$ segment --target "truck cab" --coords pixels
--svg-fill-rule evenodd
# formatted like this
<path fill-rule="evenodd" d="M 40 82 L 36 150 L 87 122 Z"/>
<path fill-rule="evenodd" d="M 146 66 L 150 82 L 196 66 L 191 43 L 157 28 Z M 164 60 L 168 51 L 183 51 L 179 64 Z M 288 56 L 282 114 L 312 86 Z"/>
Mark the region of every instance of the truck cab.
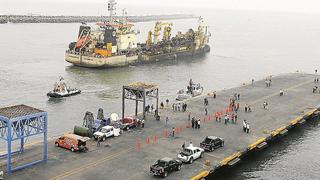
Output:
<path fill-rule="evenodd" d="M 95 132 L 93 135 L 96 140 L 99 138 L 102 138 L 102 142 L 103 141 L 107 140 L 105 139 L 112 136 L 119 136 L 121 132 L 120 128 L 116 128 L 113 126 L 108 126 L 110 125 L 102 127 L 100 131 Z"/>
<path fill-rule="evenodd" d="M 190 146 L 189 146 L 185 148 L 184 147 L 183 151 L 178 154 L 178 159 L 179 159 L 183 162 L 189 162 L 191 165 L 193 162 L 193 161 L 199 158 L 205 157 L 204 156 L 204 149 L 198 147 Z"/>

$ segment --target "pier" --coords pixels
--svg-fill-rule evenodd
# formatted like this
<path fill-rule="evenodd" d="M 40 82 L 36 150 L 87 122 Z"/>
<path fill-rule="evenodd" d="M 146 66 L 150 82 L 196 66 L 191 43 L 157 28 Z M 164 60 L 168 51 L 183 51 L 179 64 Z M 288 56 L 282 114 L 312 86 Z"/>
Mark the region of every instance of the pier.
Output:
<path fill-rule="evenodd" d="M 218 91 L 215 99 L 210 95 L 199 96 L 186 101 L 187 105 L 187 112 L 172 111 L 172 99 L 167 106 L 165 100 L 159 100 L 165 103 L 165 108 L 159 110 L 160 121 L 155 120 L 154 114 L 150 113 L 146 114 L 145 128 L 138 128 L 126 131 L 119 137 L 108 138 L 99 148 L 93 140 L 88 142 L 89 151 L 85 153 L 73 153 L 68 150 L 55 147 L 54 142 L 55 137 L 50 138 L 48 145 L 48 159 L 46 163 L 15 172 L 9 178 L 14 179 L 67 179 L 112 179 L 116 180 L 131 179 L 145 180 L 152 179 L 161 179 L 149 174 L 149 168 L 155 161 L 164 157 L 170 157 L 175 158 L 180 151 L 183 143 L 187 145 L 191 142 L 197 147 L 205 137 L 210 135 L 224 138 L 224 146 L 212 152 L 206 152 L 203 158 L 197 160 L 192 164 L 184 164 L 180 171 L 170 173 L 167 178 L 171 180 L 190 179 L 196 180 L 207 177 L 221 170 L 240 163 L 242 158 L 254 151 L 268 147 L 269 141 L 282 140 L 278 137 L 290 133 L 290 129 L 303 125 L 307 121 L 318 115 L 320 92 L 312 93 L 312 87 L 320 85 L 314 82 L 315 75 L 298 73 L 292 73 L 272 77 L 271 87 L 266 87 L 264 80 L 246 83 L 239 87 Z M 237 123 L 230 123 L 224 124 L 224 117 L 219 123 L 215 119 L 215 113 L 220 111 L 224 114 L 229 105 L 229 101 L 235 93 L 240 93 L 240 99 L 235 102 L 240 104 Z M 12 156 L 12 163 L 32 159 L 40 147 L 39 143 L 35 142 L 26 146 L 23 158 Z M 190 116 L 201 119 L 201 129 L 191 129 L 188 119 L 188 111 Z M 242 128 L 242 122 L 245 118 L 250 125 L 250 133 L 245 133 Z M 205 115 L 204 97 L 208 99 L 208 115 Z M 253 112 L 244 112 L 245 103 L 251 106 Z M 5 170 L 5 162 L 0 158 L 0 170 Z M 263 103 L 268 101 L 268 108 L 263 108 Z M 280 97 L 279 90 L 284 90 L 284 95 Z M 174 127 L 175 137 L 170 135 Z M 166 125 L 166 117 L 170 118 Z M 159 88 L 161 93 L 161 83 Z M 51 118 L 49 122 L 55 120 Z"/>
<path fill-rule="evenodd" d="M 108 17 L 110 16 L 52 16 L 32 15 L 0 15 L 0 24 L 11 23 L 83 23 L 81 22 L 88 23 L 103 22 L 110 18 Z M 128 16 L 128 21 L 133 22 L 137 22 L 158 21 L 163 20 L 184 19 L 197 18 L 199 17 L 194 15 L 188 14 L 172 14 L 168 15 L 156 15 L 134 16 Z M 115 17 L 118 18 L 122 18 L 120 17 Z"/>

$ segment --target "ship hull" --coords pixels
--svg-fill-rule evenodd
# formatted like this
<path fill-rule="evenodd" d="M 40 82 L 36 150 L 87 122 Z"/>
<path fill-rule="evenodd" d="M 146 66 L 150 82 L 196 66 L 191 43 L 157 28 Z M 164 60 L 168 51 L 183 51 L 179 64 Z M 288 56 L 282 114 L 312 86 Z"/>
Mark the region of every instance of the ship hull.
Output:
<path fill-rule="evenodd" d="M 209 45 L 205 45 L 204 47 L 193 51 L 187 50 L 183 50 L 169 53 L 154 55 L 143 54 L 138 56 L 132 56 L 128 57 L 124 55 L 114 56 L 102 58 L 100 57 L 93 57 L 76 54 L 74 54 L 67 52 L 65 54 L 65 59 L 66 61 L 75 65 L 78 66 L 90 68 L 111 68 L 120 67 L 138 64 L 149 63 L 165 60 L 171 59 L 175 59 L 183 57 L 189 57 L 201 55 L 210 52 L 210 47 Z"/>

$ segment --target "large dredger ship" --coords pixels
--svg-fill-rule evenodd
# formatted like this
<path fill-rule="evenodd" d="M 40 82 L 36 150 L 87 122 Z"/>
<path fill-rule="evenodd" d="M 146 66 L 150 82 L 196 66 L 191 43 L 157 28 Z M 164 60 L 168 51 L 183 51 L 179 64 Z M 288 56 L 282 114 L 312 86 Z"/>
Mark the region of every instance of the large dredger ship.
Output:
<path fill-rule="evenodd" d="M 179 31 L 176 35 L 172 37 L 171 32 L 173 24 L 169 22 L 156 22 L 153 31 L 149 31 L 147 35 L 147 39 L 145 43 L 139 43 L 137 37 L 138 32 L 133 30 L 134 28 L 134 24 L 127 22 L 126 13 L 124 10 L 121 18 L 115 18 L 115 0 L 109 0 L 108 7 L 108 11 L 110 11 L 110 17 L 109 21 L 96 23 L 96 27 L 92 27 L 85 24 L 82 24 L 79 29 L 78 38 L 76 42 L 71 42 L 68 49 L 65 54 L 65 60 L 77 66 L 96 68 L 118 67 L 164 60 L 167 59 L 175 59 L 184 56 L 189 56 L 200 55 L 210 51 L 210 46 L 208 45 L 209 39 L 211 35 L 202 18 L 199 18 L 199 24 L 197 30 L 189 29 L 187 32 L 183 33 Z M 160 35 L 162 32 L 162 39 L 160 39 Z"/>

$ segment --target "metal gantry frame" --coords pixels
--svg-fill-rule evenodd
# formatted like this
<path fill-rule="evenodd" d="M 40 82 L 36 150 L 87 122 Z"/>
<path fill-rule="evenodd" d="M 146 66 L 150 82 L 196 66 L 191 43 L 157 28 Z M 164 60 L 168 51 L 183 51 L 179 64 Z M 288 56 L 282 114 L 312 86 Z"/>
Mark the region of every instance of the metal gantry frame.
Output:
<path fill-rule="evenodd" d="M 0 156 L 7 157 L 7 174 L 10 175 L 12 171 L 14 171 L 31 166 L 38 163 L 42 162 L 46 162 L 48 157 L 47 154 L 47 137 L 48 117 L 47 112 L 24 105 L 18 105 L 16 106 L 6 107 L 0 109 L 0 139 L 7 141 L 7 153 Z M 24 152 L 24 148 L 25 140 L 29 137 L 37 135 L 41 135 L 39 134 L 43 134 L 43 159 L 39 160 L 28 163 L 12 168 L 11 163 L 12 155 L 20 153 L 20 154 Z M 20 139 L 20 146 L 18 150 L 14 151 L 12 149 L 12 142 Z"/>
<path fill-rule="evenodd" d="M 138 108 L 139 102 L 143 102 L 143 119 L 145 119 L 146 118 L 145 113 L 146 103 L 146 99 L 147 97 L 156 99 L 156 114 L 154 115 L 158 116 L 159 92 L 159 90 L 158 85 L 152 84 L 148 84 L 140 82 L 138 82 L 127 86 L 123 86 L 122 99 L 122 119 L 124 118 L 125 114 L 125 101 L 126 99 L 135 101 L 135 116 L 139 115 L 138 114 Z"/>

